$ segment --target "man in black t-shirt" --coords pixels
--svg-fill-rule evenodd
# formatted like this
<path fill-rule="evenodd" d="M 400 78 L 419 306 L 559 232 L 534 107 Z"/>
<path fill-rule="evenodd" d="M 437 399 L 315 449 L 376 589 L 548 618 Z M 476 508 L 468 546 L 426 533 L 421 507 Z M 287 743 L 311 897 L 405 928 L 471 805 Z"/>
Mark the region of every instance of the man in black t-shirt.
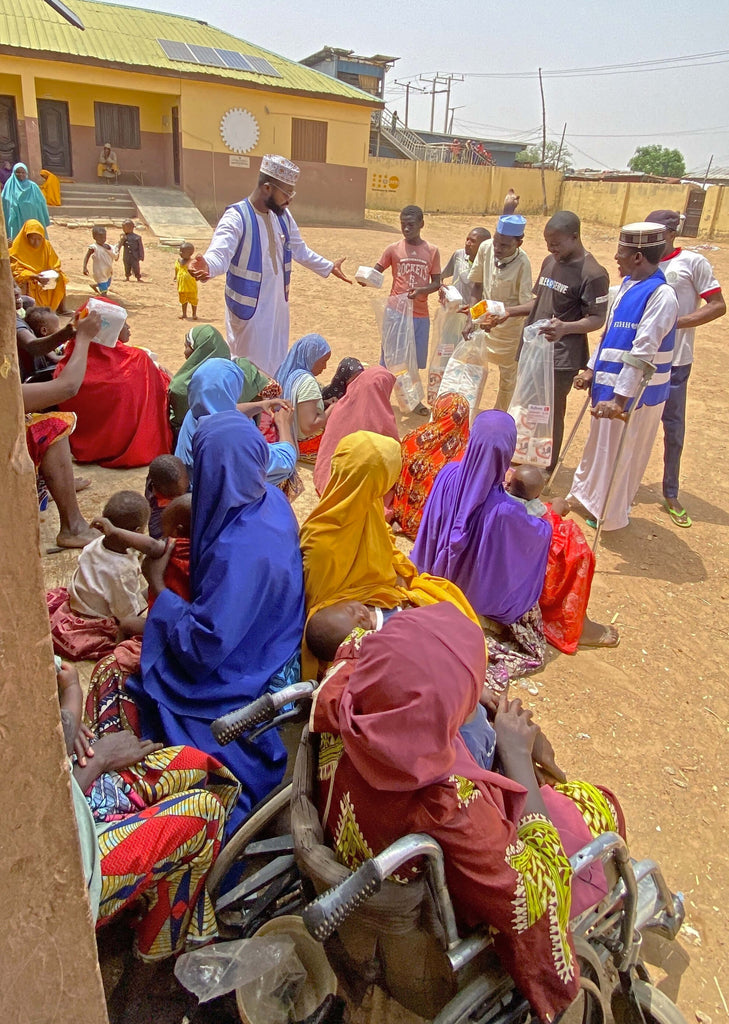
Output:
<path fill-rule="evenodd" d="M 587 334 L 600 329 L 605 323 L 608 302 L 609 274 L 583 246 L 580 237 L 580 220 L 573 212 L 559 211 L 545 225 L 544 236 L 549 253 L 543 263 L 533 289 L 535 298 L 529 303 L 506 309 L 506 317 L 526 316 L 525 326 L 546 318 L 551 324 L 544 331 L 545 338 L 554 343 L 554 408 L 552 461 L 549 469 L 550 473 L 556 464 L 562 444 L 567 398 L 575 376 L 586 367 L 589 357 Z"/>

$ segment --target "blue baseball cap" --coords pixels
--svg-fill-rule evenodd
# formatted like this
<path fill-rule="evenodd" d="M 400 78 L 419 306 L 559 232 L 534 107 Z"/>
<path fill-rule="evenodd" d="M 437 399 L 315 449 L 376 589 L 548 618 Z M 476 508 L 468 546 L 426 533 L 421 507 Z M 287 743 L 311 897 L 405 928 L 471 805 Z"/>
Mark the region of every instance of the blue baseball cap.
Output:
<path fill-rule="evenodd" d="M 504 215 L 499 218 L 497 225 L 497 232 L 502 235 L 516 237 L 523 237 L 527 221 L 522 215 L 511 214 L 513 215 Z"/>

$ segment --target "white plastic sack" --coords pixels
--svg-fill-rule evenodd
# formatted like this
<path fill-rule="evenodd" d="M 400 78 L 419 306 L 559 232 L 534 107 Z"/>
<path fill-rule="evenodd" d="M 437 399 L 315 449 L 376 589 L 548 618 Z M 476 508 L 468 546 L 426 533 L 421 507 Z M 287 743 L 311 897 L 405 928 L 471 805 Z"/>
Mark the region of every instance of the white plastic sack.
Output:
<path fill-rule="evenodd" d="M 438 391 L 438 396 L 449 393 L 461 394 L 469 403 L 471 420 L 473 420 L 479 405 L 488 375 L 487 333 L 479 329 L 472 332 L 467 339 L 461 337 L 447 363 Z"/>
<path fill-rule="evenodd" d="M 402 413 L 410 413 L 424 400 L 424 391 L 417 365 L 413 321 L 412 302 L 405 294 L 388 296 L 383 304 L 378 304 L 377 299 L 373 294 L 373 305 L 380 321 L 382 341 L 382 349 L 385 366 L 396 377 L 394 393 Z"/>
<path fill-rule="evenodd" d="M 175 965 L 174 975 L 184 987 L 195 994 L 202 1003 L 237 989 L 245 989 L 245 1000 L 250 1020 L 258 1024 L 286 1024 L 298 991 L 306 979 L 306 973 L 296 953 L 294 941 L 289 936 L 277 935 L 216 943 L 180 956 Z"/>
<path fill-rule="evenodd" d="M 539 331 L 548 324 L 549 320 L 540 320 L 524 329 L 523 345 L 519 361 L 515 391 L 508 411 L 515 421 L 517 430 L 517 445 L 512 462 L 546 468 L 552 461 L 554 400 L 553 346 Z"/>
<path fill-rule="evenodd" d="M 439 391 L 440 385 L 449 359 L 453 354 L 456 347 L 462 339 L 462 333 L 467 321 L 467 315 L 439 306 L 433 320 L 431 332 L 433 340 L 433 352 L 428 371 L 428 403 L 432 406 Z"/>

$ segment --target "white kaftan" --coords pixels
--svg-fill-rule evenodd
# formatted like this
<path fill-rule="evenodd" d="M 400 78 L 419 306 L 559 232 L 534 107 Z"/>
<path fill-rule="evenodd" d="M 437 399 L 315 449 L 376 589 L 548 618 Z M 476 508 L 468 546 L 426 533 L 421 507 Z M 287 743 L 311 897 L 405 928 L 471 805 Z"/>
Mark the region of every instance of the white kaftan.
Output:
<path fill-rule="evenodd" d="M 227 340 L 233 357 L 245 357 L 273 377 L 288 351 L 290 326 L 289 305 L 284 294 L 283 253 L 284 240 L 277 216 L 269 212 L 262 216 L 254 207 L 260 236 L 262 263 L 262 276 L 258 304 L 250 320 L 241 320 L 226 307 Z M 237 211 L 229 207 L 223 214 L 217 226 L 209 247 L 204 256 L 212 278 L 226 273 L 241 240 L 242 222 Z M 310 250 L 304 241 L 292 216 L 288 210 L 283 215 L 287 217 L 292 259 L 323 277 L 328 277 L 333 267 L 333 262 Z M 275 244 L 275 257 L 270 250 L 268 219 Z"/>

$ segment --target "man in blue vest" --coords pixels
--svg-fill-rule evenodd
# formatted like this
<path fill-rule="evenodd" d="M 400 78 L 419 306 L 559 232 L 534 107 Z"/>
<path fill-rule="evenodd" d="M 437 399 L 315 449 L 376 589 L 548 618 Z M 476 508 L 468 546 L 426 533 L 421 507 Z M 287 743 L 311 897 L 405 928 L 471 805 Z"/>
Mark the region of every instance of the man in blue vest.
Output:
<path fill-rule="evenodd" d="M 280 155 L 266 155 L 262 158 L 257 186 L 248 198 L 227 208 L 219 221 L 207 251 L 190 260 L 190 272 L 201 281 L 223 274 L 227 275 L 225 291 L 227 339 L 233 357 L 244 356 L 273 377 L 287 353 L 289 341 L 289 290 L 292 259 L 325 278 L 331 275 L 349 283 L 341 268 L 344 258 L 332 262 L 307 247 L 288 208 L 296 193 L 294 187 L 299 177 L 299 167 Z"/>
<path fill-rule="evenodd" d="M 623 226 L 615 258 L 623 280 L 600 346 L 575 381 L 575 388 L 591 388 L 592 414 L 589 434 L 580 464 L 574 476 L 568 499 L 572 506 L 580 505 L 590 513 L 589 526 L 602 517 L 604 530 L 615 530 L 628 526 L 630 509 L 647 465 L 669 391 L 678 307 L 676 296 L 659 267 L 666 243 L 665 227 L 659 223 L 642 222 Z M 609 496 L 610 482 L 623 430 L 629 431 Z M 634 409 L 642 381 L 651 375 Z M 627 425 L 622 418 L 625 413 L 631 413 Z"/>

